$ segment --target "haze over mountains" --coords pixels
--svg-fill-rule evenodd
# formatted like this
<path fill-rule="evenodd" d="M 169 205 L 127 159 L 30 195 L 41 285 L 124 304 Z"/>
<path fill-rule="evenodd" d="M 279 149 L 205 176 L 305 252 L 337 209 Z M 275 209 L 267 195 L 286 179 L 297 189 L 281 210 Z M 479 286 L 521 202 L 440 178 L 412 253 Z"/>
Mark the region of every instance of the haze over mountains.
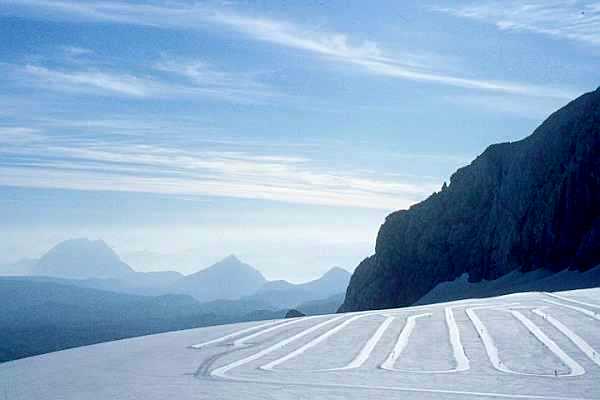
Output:
<path fill-rule="evenodd" d="M 64 241 L 56 245 L 39 259 L 25 259 L 12 264 L 0 266 L 0 276 L 33 276 L 72 280 L 79 285 L 104 289 L 117 289 L 138 294 L 157 294 L 172 293 L 187 294 L 194 297 L 199 301 L 234 300 L 244 297 L 255 297 L 261 299 L 268 297 L 269 293 L 292 294 L 301 301 L 325 298 L 345 291 L 350 275 L 347 271 L 336 266 L 318 279 L 300 284 L 294 284 L 284 280 L 268 281 L 258 270 L 238 259 L 235 255 L 231 255 L 209 267 L 188 275 L 173 271 L 137 272 L 126 263 L 104 241 L 79 238 Z"/>
<path fill-rule="evenodd" d="M 378 233 L 375 254 L 362 262 L 354 272 L 341 311 L 349 311 L 399 307 L 413 304 L 437 288 L 437 292 L 429 298 L 441 301 L 465 296 L 467 290 L 484 297 L 523 289 L 530 290 L 567 289 L 600 285 L 600 231 L 600 88 L 580 97 L 553 114 L 527 138 L 513 143 L 503 143 L 490 146 L 468 166 L 460 169 L 452 175 L 450 183 L 424 201 L 389 215 Z M 547 276 L 565 270 L 557 280 Z M 468 283 L 481 283 L 478 290 Z M 496 284 L 486 283 L 505 277 Z M 461 278 L 453 285 L 446 283 Z M 532 275 L 532 271 L 543 271 Z M 442 283 L 446 289 L 438 288 Z"/>
<path fill-rule="evenodd" d="M 136 272 L 122 261 L 112 249 L 102 240 L 91 241 L 86 239 L 71 239 L 58 244 L 41 257 L 31 270 L 31 275 L 36 275 L 75 279 L 90 278 L 131 280 Z"/>
<path fill-rule="evenodd" d="M 202 326 L 253 320 L 282 318 L 292 306 L 307 314 L 334 313 L 341 303 L 351 274 L 340 268 L 334 268 L 319 279 L 298 285 L 283 281 L 268 282 L 259 271 L 232 255 L 207 268 L 186 276 L 174 271 L 150 272 L 135 272 L 103 240 L 73 239 L 59 243 L 39 259 L 26 260 L 7 266 L 0 266 L 0 275 L 11 275 L 0 278 L 0 313 L 5 316 L 0 323 L 0 362 L 61 349 L 127 337 Z"/>
<path fill-rule="evenodd" d="M 350 280 L 350 275 L 348 271 L 338 267 L 334 267 L 324 274 L 321 278 L 301 284 L 293 284 L 283 280 L 267 282 L 254 294 L 243 299 L 248 300 L 261 301 L 270 304 L 280 304 L 285 307 L 291 307 L 303 303 L 326 299 L 337 294 L 344 293 Z"/>
<path fill-rule="evenodd" d="M 378 235 L 375 254 L 362 262 L 352 276 L 342 268 L 333 268 L 318 279 L 300 284 L 283 281 L 268 281 L 259 271 L 232 255 L 209 267 L 189 275 L 168 271 L 147 273 L 134 271 L 102 240 L 73 239 L 58 244 L 38 260 L 25 260 L 0 268 L 0 275 L 18 275 L 0 279 L 0 299 L 11 299 L 0 310 L 11 315 L 3 321 L 0 356 L 9 359 L 88 343 L 170 330 L 240 321 L 283 318 L 291 308 L 308 315 L 396 307 L 472 297 L 487 297 L 517 291 L 573 289 L 600 286 L 600 88 L 577 99 L 552 115 L 530 136 L 518 142 L 493 145 L 468 166 L 460 169 L 451 178 L 450 183 L 424 201 L 388 216 Z M 20 337 L 39 337 L 31 343 L 20 343 Z"/>
<path fill-rule="evenodd" d="M 229 300 L 238 299 L 241 297 L 252 294 L 261 288 L 267 281 L 261 273 L 249 265 L 242 262 L 234 255 L 230 255 L 224 259 L 205 269 L 181 278 L 175 282 L 167 289 L 176 293 L 183 293 L 188 294 L 201 301 L 208 301 L 220 299 Z"/>

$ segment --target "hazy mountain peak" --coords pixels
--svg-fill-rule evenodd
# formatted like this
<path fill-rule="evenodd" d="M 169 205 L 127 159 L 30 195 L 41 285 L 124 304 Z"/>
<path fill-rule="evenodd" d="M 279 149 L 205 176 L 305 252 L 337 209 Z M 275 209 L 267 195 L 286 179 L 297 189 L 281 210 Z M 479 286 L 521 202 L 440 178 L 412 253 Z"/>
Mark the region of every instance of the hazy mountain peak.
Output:
<path fill-rule="evenodd" d="M 294 284 L 284 280 L 271 281 L 264 284 L 261 289 L 252 296 L 252 299 L 262 301 L 270 304 L 275 307 L 290 307 L 299 304 L 317 300 L 323 300 L 335 295 L 340 295 L 345 292 L 351 276 L 350 272 L 338 267 L 333 267 L 320 277 L 308 282 L 298 284 Z"/>
<path fill-rule="evenodd" d="M 257 275 L 260 275 L 261 278 L 266 281 L 262 274 L 252 266 L 248 264 L 243 262 L 238 258 L 232 254 L 219 261 L 205 269 L 198 271 L 192 275 L 200 274 L 205 273 L 209 271 L 213 271 L 217 270 L 235 272 L 245 272 Z"/>
<path fill-rule="evenodd" d="M 346 276 L 350 277 L 350 272 L 340 267 L 335 266 L 337 267 L 333 267 L 326 272 L 322 277 L 323 278 L 327 276 Z"/>
<path fill-rule="evenodd" d="M 240 259 L 234 254 L 230 254 L 219 262 L 223 263 L 241 263 Z"/>
<path fill-rule="evenodd" d="M 63 241 L 55 246 L 42 256 L 33 268 L 33 274 L 67 278 L 113 278 L 122 279 L 130 276 L 134 271 L 125 263 L 118 256 L 103 240 L 90 240 L 86 238 L 77 238 Z"/>
<path fill-rule="evenodd" d="M 255 292 L 267 281 L 262 274 L 252 266 L 241 261 L 234 255 L 231 255 L 205 269 L 198 271 L 179 280 L 174 286 L 174 290 L 181 293 L 189 294 L 202 301 L 207 301 L 219 299 L 237 299 Z"/>

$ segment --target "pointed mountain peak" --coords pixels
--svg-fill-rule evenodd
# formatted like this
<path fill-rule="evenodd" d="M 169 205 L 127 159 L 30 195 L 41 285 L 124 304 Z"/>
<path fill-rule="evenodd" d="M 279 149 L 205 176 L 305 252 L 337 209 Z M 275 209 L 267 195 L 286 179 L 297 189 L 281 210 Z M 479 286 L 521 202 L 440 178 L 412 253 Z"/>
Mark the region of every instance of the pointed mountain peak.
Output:
<path fill-rule="evenodd" d="M 326 272 L 329 273 L 340 273 L 349 274 L 349 273 L 346 269 L 336 266 L 335 266 L 331 268 Z"/>
<path fill-rule="evenodd" d="M 334 276 L 347 276 L 349 277 L 351 275 L 350 272 L 340 267 L 335 266 L 337 267 L 333 267 L 326 272 L 323 276 L 323 277 Z"/>
<path fill-rule="evenodd" d="M 256 269 L 252 266 L 241 261 L 234 255 L 229 256 L 214 264 L 206 268 L 189 275 L 183 277 L 174 285 L 174 289 L 178 293 L 190 294 L 200 301 L 210 301 L 218 299 L 236 299 L 253 293 L 261 287 L 266 281 L 263 275 Z"/>
<path fill-rule="evenodd" d="M 234 254 L 231 254 L 229 255 L 219 262 L 220 263 L 242 263 L 238 257 Z"/>
<path fill-rule="evenodd" d="M 33 270 L 33 274 L 69 278 L 128 278 L 134 271 L 126 264 L 121 259 L 103 240 L 90 240 L 86 238 L 76 238 L 60 242 L 39 259 Z"/>

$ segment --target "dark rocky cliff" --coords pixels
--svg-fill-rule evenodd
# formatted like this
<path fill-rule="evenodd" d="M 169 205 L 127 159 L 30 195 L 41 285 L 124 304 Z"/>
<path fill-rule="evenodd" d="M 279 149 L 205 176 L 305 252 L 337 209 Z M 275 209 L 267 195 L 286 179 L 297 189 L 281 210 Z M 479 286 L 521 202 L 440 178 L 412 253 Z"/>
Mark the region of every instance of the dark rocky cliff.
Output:
<path fill-rule="evenodd" d="M 553 114 L 527 138 L 516 142 L 492 145 L 470 164 L 454 173 L 448 186 L 407 210 L 398 211 L 389 215 L 379 231 L 375 254 L 362 262 L 352 276 L 341 311 L 389 308 L 411 305 L 441 282 L 452 280 L 467 272 L 470 281 L 493 280 L 514 270 L 529 271 L 545 267 L 556 271 L 568 268 L 582 271 L 600 264 L 600 88 L 578 98 Z"/>

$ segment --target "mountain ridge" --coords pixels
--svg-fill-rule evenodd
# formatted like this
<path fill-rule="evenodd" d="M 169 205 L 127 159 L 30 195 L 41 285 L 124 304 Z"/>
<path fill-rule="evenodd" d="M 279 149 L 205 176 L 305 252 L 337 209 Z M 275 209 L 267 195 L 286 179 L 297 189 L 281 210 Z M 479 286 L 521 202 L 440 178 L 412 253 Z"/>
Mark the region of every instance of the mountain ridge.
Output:
<path fill-rule="evenodd" d="M 50 276 L 66 278 L 108 278 L 129 279 L 135 272 L 130 266 L 123 262 L 115 252 L 102 240 L 90 240 L 86 238 L 76 238 L 61 242 L 52 248 L 37 261 L 31 271 L 33 275 Z"/>
<path fill-rule="evenodd" d="M 552 114 L 529 136 L 516 142 L 491 145 L 469 165 L 458 170 L 452 175 L 450 183 L 420 203 L 388 215 L 378 234 L 375 253 L 360 263 L 351 279 L 341 311 L 350 311 L 411 305 L 441 282 L 452 281 L 467 272 L 470 282 L 496 279 L 514 270 L 531 271 L 544 267 L 553 272 L 568 268 L 584 271 L 600 263 L 600 88 L 583 95 Z"/>
<path fill-rule="evenodd" d="M 258 270 L 248 264 L 241 262 L 235 255 L 231 255 L 207 268 L 185 276 L 172 284 L 168 289 L 176 293 L 182 293 L 191 295 L 200 301 L 223 300 L 233 300 L 253 293 L 268 281 L 264 277 Z"/>

